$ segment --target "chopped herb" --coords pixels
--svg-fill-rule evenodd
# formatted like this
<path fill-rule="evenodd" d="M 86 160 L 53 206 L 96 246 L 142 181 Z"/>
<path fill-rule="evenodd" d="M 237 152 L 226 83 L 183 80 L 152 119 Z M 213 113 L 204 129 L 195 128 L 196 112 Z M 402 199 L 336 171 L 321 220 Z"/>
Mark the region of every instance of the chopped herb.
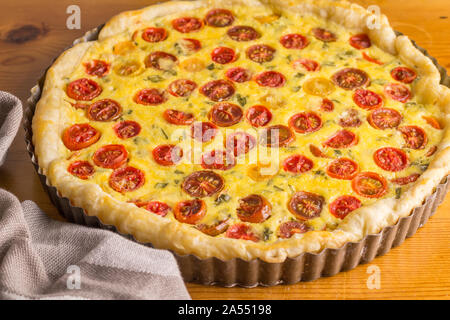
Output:
<path fill-rule="evenodd" d="M 328 49 L 329 48 L 329 44 L 326 42 L 324 42 L 322 46 L 323 49 Z"/>
<path fill-rule="evenodd" d="M 174 70 L 170 69 L 166 70 L 164 70 L 164 73 L 167 73 L 173 76 L 176 76 L 177 74 L 178 73 Z"/>
<path fill-rule="evenodd" d="M 212 63 L 207 66 L 205 67 L 209 70 L 213 70 L 215 67 L 215 65 L 216 64 Z"/>
<path fill-rule="evenodd" d="M 332 99 L 330 100 L 336 103 L 340 103 L 338 104 L 342 103 L 340 101 L 335 99 Z"/>
<path fill-rule="evenodd" d="M 263 240 L 266 241 L 270 240 L 272 233 L 273 235 L 273 231 L 272 231 L 268 228 L 266 227 L 263 232 Z"/>
<path fill-rule="evenodd" d="M 396 199 L 399 199 L 401 195 L 402 191 L 402 188 L 400 187 L 396 188 L 395 191 Z"/>
<path fill-rule="evenodd" d="M 292 60 L 292 56 L 291 55 L 287 55 L 289 56 L 286 56 L 286 58 L 288 61 L 289 62 L 293 61 Z"/>
<path fill-rule="evenodd" d="M 270 65 L 272 66 L 267 66 L 266 68 L 270 70 L 272 70 L 276 68 L 277 67 Z"/>
<path fill-rule="evenodd" d="M 238 95 L 237 93 L 236 98 L 239 104 L 243 107 L 246 105 L 247 101 L 246 97 L 244 97 L 239 94 Z"/>
<path fill-rule="evenodd" d="M 321 64 L 324 66 L 334 67 L 336 66 L 334 62 L 330 61 L 326 61 Z"/>
<path fill-rule="evenodd" d="M 176 174 L 184 174 L 184 172 L 177 169 L 173 172 Z"/>
<path fill-rule="evenodd" d="M 288 186 L 291 192 L 294 193 L 295 193 L 295 189 L 292 185 L 288 184 Z"/>
<path fill-rule="evenodd" d="M 128 116 L 129 115 L 133 113 L 133 110 L 131 109 L 127 111 Z"/>
<path fill-rule="evenodd" d="M 426 171 L 428 168 L 429 164 L 427 163 L 426 164 L 422 164 L 418 167 L 423 171 Z"/>
<path fill-rule="evenodd" d="M 166 139 L 168 139 L 169 138 L 165 131 L 161 128 L 161 131 L 165 138 Z"/>
<path fill-rule="evenodd" d="M 170 183 L 156 183 L 154 187 L 157 188 L 163 189 Z"/>
<path fill-rule="evenodd" d="M 325 176 L 325 172 L 322 171 L 322 170 L 319 170 L 312 172 L 316 175 Z"/>
<path fill-rule="evenodd" d="M 220 194 L 215 201 L 215 204 L 218 205 L 222 204 L 222 203 L 230 201 L 231 197 L 227 194 Z"/>
<path fill-rule="evenodd" d="M 294 92 L 298 92 L 301 88 L 301 86 L 294 86 L 296 87 L 292 87 L 291 90 Z"/>
<path fill-rule="evenodd" d="M 153 76 L 149 76 L 144 80 L 147 80 L 155 83 L 160 82 L 164 80 L 164 78 L 159 75 L 151 75 Z"/>
<path fill-rule="evenodd" d="M 284 189 L 276 185 L 272 186 L 275 187 L 273 188 L 279 191 L 284 191 Z"/>
<path fill-rule="evenodd" d="M 373 84 L 381 85 L 385 85 L 387 82 L 386 80 L 382 79 L 374 79 L 370 82 Z"/>
<path fill-rule="evenodd" d="M 339 150 L 335 149 L 334 152 L 336 155 L 342 155 L 342 152 Z"/>
<path fill-rule="evenodd" d="M 296 73 L 294 76 L 294 77 L 299 78 L 301 78 L 305 76 L 305 74 L 298 72 L 300 73 Z"/>

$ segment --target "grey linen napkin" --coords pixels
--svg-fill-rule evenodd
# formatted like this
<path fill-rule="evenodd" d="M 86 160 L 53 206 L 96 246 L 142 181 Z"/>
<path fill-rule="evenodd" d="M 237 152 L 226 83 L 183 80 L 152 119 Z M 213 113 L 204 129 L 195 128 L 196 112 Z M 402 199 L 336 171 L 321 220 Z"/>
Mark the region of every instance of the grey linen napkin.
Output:
<path fill-rule="evenodd" d="M 112 232 L 52 220 L 32 201 L 20 202 L 15 196 L 0 188 L 0 299 L 190 299 L 179 271 L 176 261 L 170 252 L 146 247 L 126 239 Z M 4 161 L 6 153 L 18 130 L 22 115 L 22 106 L 19 99 L 7 93 L 0 91 L 0 166 Z"/>

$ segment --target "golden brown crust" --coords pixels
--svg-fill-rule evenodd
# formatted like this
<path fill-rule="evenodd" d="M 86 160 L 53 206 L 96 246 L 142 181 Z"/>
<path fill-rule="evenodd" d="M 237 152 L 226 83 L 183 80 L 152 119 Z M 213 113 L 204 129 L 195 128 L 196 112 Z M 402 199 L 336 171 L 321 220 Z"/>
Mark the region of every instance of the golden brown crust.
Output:
<path fill-rule="evenodd" d="M 84 208 L 88 214 L 98 216 L 103 223 L 117 226 L 120 232 L 134 235 L 138 241 L 152 243 L 155 247 L 170 249 L 182 254 L 194 254 L 201 258 L 214 256 L 224 260 L 239 257 L 247 260 L 259 258 L 269 262 L 282 262 L 288 257 L 293 257 L 305 252 L 317 252 L 325 248 L 337 248 L 349 241 L 359 241 L 366 235 L 379 232 L 384 227 L 395 224 L 400 217 L 408 216 L 413 208 L 421 205 L 424 199 L 432 193 L 443 177 L 450 174 L 450 89 L 439 84 L 440 77 L 437 69 L 430 60 L 414 47 L 406 36 L 396 36 L 385 16 L 381 17 L 379 29 L 369 30 L 366 21 L 371 14 L 361 7 L 344 1 L 318 0 L 266 0 L 262 3 L 270 5 L 280 11 L 287 10 L 320 15 L 341 24 L 351 30 L 367 32 L 375 44 L 386 51 L 399 57 L 405 64 L 413 67 L 418 71 L 420 79 L 413 88 L 416 95 L 420 95 L 426 103 L 433 103 L 438 105 L 446 115 L 444 120 L 445 128 L 444 137 L 435 158 L 414 185 L 404 192 L 400 199 L 388 198 L 357 210 L 348 215 L 336 230 L 309 232 L 298 238 L 268 244 L 223 238 L 214 238 L 204 235 L 187 225 L 164 219 L 156 215 L 149 215 L 135 206 L 115 199 L 101 190 L 99 186 L 92 183 L 83 183 L 69 174 L 63 162 L 56 160 L 67 156 L 67 151 L 61 143 L 61 131 L 65 126 L 63 114 L 65 105 L 60 105 L 61 97 L 64 91 L 64 77 L 68 76 L 92 43 L 82 43 L 67 51 L 59 58 L 48 72 L 44 89 L 33 120 L 33 141 L 36 147 L 36 153 L 42 172 L 48 175 L 51 184 L 57 188 L 61 195 L 69 198 L 74 205 Z M 249 2 L 241 0 L 217 0 L 211 1 L 170 2 L 145 8 L 140 10 L 123 13 L 111 19 L 105 26 L 99 36 L 100 41 L 157 17 L 176 12 L 207 6 Z M 252 5 L 262 5 L 260 1 L 252 0 Z"/>

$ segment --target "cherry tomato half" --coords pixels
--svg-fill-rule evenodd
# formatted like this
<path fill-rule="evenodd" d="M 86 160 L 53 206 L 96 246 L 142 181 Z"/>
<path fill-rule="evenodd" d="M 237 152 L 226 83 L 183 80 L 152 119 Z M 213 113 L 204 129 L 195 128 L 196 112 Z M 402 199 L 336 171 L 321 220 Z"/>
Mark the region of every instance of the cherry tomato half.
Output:
<path fill-rule="evenodd" d="M 361 201 L 357 198 L 349 195 L 345 195 L 339 197 L 332 202 L 329 206 L 329 210 L 331 214 L 337 218 L 342 219 L 343 219 L 351 212 L 361 207 Z"/>
<path fill-rule="evenodd" d="M 106 145 L 100 148 L 94 153 L 93 158 L 94 163 L 98 166 L 103 168 L 116 169 L 120 167 L 126 163 L 128 158 L 128 153 L 125 147 L 122 145 L 110 144 L 112 145 Z"/>
<path fill-rule="evenodd" d="M 378 94 L 372 91 L 363 89 L 358 89 L 354 92 L 353 97 L 353 101 L 360 107 L 366 110 L 371 110 L 382 107 L 384 102 L 383 101 L 382 97 Z"/>
<path fill-rule="evenodd" d="M 155 161 L 159 164 L 163 166 L 169 166 L 173 165 L 177 163 L 182 159 L 183 155 L 183 151 L 180 147 L 173 145 L 160 145 L 153 149 L 152 154 Z"/>
<path fill-rule="evenodd" d="M 397 111 L 393 109 L 387 108 L 380 108 L 371 112 L 368 117 L 368 121 L 370 125 L 376 129 L 380 129 L 382 130 L 395 128 L 399 126 L 403 118 L 401 114 Z"/>
<path fill-rule="evenodd" d="M 323 205 L 325 201 L 324 197 L 310 192 L 299 191 L 294 194 L 291 198 L 288 203 L 288 208 L 290 212 L 300 220 L 308 220 L 319 217 L 321 213 Z"/>
<path fill-rule="evenodd" d="M 191 224 L 195 224 L 205 216 L 207 210 L 205 202 L 199 199 L 192 200 L 188 200 L 179 202 L 175 205 L 174 211 L 174 215 L 177 220 L 183 223 Z"/>
<path fill-rule="evenodd" d="M 88 124 L 75 124 L 65 130 L 62 137 L 63 142 L 66 147 L 70 150 L 74 151 L 84 149 L 97 142 L 101 136 L 100 132 Z"/>
<path fill-rule="evenodd" d="M 417 77 L 417 75 L 415 71 L 409 68 L 405 67 L 397 67 L 392 70 L 391 73 L 392 78 L 396 80 L 397 81 L 402 82 L 408 84 L 413 82 Z"/>
<path fill-rule="evenodd" d="M 226 102 L 221 102 L 213 106 L 209 113 L 209 116 L 212 122 L 218 126 L 223 127 L 228 127 L 233 125 L 241 121 L 243 114 L 242 108 L 235 104 L 230 103 Z"/>
<path fill-rule="evenodd" d="M 298 133 L 309 133 L 314 132 L 318 130 L 322 127 L 322 120 L 319 115 L 314 112 L 302 112 L 297 114 L 296 114 L 290 118 L 288 122 L 290 127 Z"/>
<path fill-rule="evenodd" d="M 193 123 L 195 119 L 193 114 L 191 113 L 186 113 L 182 111 L 171 109 L 167 109 L 163 114 L 164 119 L 168 122 L 172 124 L 179 125 L 189 125 Z"/>
<path fill-rule="evenodd" d="M 397 129 L 401 132 L 406 144 L 406 147 L 413 149 L 424 149 L 428 141 L 427 135 L 423 129 L 417 126 L 402 126 L 404 127 L 400 127 Z"/>
<path fill-rule="evenodd" d="M 259 195 L 253 194 L 239 200 L 239 206 L 236 211 L 239 219 L 244 222 L 256 223 L 260 223 L 266 221 L 271 215 L 271 206 L 269 202 L 263 197 Z"/>
<path fill-rule="evenodd" d="M 409 162 L 406 153 L 400 149 L 396 148 L 389 147 L 385 147 L 377 150 L 373 155 L 375 163 L 384 170 L 394 172 L 400 171 L 406 168 Z"/>
<path fill-rule="evenodd" d="M 369 198 L 379 198 L 386 194 L 388 187 L 387 182 L 385 178 L 376 173 L 370 172 L 363 172 L 356 175 L 352 182 L 352 188 L 358 195 Z"/>
<path fill-rule="evenodd" d="M 101 94 L 102 88 L 94 81 L 86 78 L 82 78 L 74 81 L 68 84 L 66 92 L 67 96 L 75 100 L 85 101 L 89 101 L 95 98 Z"/>
<path fill-rule="evenodd" d="M 95 169 L 94 168 L 89 162 L 85 161 L 76 161 L 72 163 L 71 163 L 68 168 L 68 172 L 77 177 L 80 179 L 86 180 L 90 177 L 95 173 Z"/>
<path fill-rule="evenodd" d="M 323 143 L 324 146 L 329 147 L 335 149 L 348 148 L 358 143 L 358 138 L 353 132 L 346 130 L 340 130 Z"/>
<path fill-rule="evenodd" d="M 350 45 L 357 49 L 366 49 L 370 47 L 371 45 L 371 41 L 367 34 L 359 34 L 352 36 L 349 40 Z"/>
<path fill-rule="evenodd" d="M 224 9 L 213 9 L 209 11 L 208 11 L 205 18 L 205 22 L 208 26 L 215 27 L 225 27 L 231 25 L 234 21 L 234 16 L 232 12 L 228 10 Z"/>
<path fill-rule="evenodd" d="M 90 120 L 104 122 L 112 121 L 117 119 L 121 116 L 122 112 L 122 108 L 119 103 L 111 99 L 102 99 L 104 100 L 99 100 L 92 104 L 90 106 L 87 110 L 87 116 Z"/>
<path fill-rule="evenodd" d="M 328 166 L 326 170 L 329 176 L 336 179 L 351 180 L 355 177 L 358 172 L 359 168 L 357 163 L 351 159 L 345 158 L 338 158 L 340 159 L 333 160 Z"/>
<path fill-rule="evenodd" d="M 261 37 L 261 34 L 253 28 L 249 26 L 235 26 L 228 29 L 227 34 L 230 38 L 236 41 L 251 41 L 257 39 Z"/>
<path fill-rule="evenodd" d="M 305 233 L 311 229 L 304 223 L 299 221 L 287 221 L 289 222 L 284 222 L 280 225 L 279 229 L 278 234 L 279 237 L 285 239 L 291 238 L 294 234 L 300 234 Z"/>
<path fill-rule="evenodd" d="M 250 124 L 254 127 L 261 127 L 266 125 L 271 121 L 272 117 L 272 113 L 265 107 L 261 105 L 255 105 L 248 109 L 246 113 L 246 117 Z"/>
<path fill-rule="evenodd" d="M 140 133 L 141 129 L 141 127 L 138 122 L 128 120 L 126 121 L 122 121 L 116 124 L 113 128 L 117 136 L 121 139 L 126 139 L 131 138 L 136 136 Z"/>
<path fill-rule="evenodd" d="M 111 175 L 109 179 L 109 184 L 111 188 L 120 193 L 129 192 L 133 191 L 143 186 L 145 182 L 145 178 L 144 173 L 140 170 L 136 168 L 132 167 L 124 167 L 115 170 Z"/>
<path fill-rule="evenodd" d="M 212 171 L 204 170 L 202 171 L 197 171 L 191 174 L 185 178 L 182 184 L 182 189 L 191 196 L 194 197 L 199 198 L 211 196 L 219 192 L 223 189 L 224 185 L 224 181 L 222 177 L 218 174 Z"/>
<path fill-rule="evenodd" d="M 311 170 L 314 166 L 313 161 L 303 155 L 295 154 L 291 156 L 290 156 L 283 161 L 283 167 L 285 171 L 290 172 L 296 174 L 300 174 Z"/>

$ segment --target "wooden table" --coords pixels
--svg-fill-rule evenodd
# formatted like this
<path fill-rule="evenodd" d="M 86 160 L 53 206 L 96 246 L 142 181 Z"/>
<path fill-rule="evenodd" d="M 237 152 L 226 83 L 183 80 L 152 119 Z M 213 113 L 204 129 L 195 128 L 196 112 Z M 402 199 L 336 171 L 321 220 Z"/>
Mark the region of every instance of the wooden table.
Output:
<path fill-rule="evenodd" d="M 193 299 L 411 299 L 450 299 L 450 193 L 432 219 L 412 238 L 382 257 L 378 257 L 368 265 L 361 265 L 354 270 L 312 282 L 294 285 L 252 289 L 211 287 L 191 284 L 186 284 Z M 56 1 L 48 0 L 19 0 L 15 1 L 3 1 L 0 5 L 0 89 L 11 92 L 25 101 L 29 94 L 29 90 L 52 60 L 56 56 L 76 38 L 105 21 L 110 17 L 124 10 L 140 8 L 157 1 L 151 0 L 107 0 L 99 1 L 85 0 L 81 1 L 65 0 Z M 357 2 L 366 7 L 375 4 L 380 6 L 382 12 L 388 16 L 394 28 L 408 35 L 428 50 L 445 67 L 450 68 L 450 3 L 446 0 L 358 0 Z M 0 187 L 9 190 L 23 200 L 29 199 L 34 201 L 53 218 L 61 219 L 41 187 L 25 149 L 22 130 L 21 129 L 7 157 L 6 163 L 0 170 Z M 81 30 L 67 30 L 66 25 L 66 8 L 72 4 L 78 4 L 81 9 Z M 368 266 L 379 266 L 381 281 L 381 289 L 367 289 Z M 12 29 L 20 30 L 11 34 Z"/>

